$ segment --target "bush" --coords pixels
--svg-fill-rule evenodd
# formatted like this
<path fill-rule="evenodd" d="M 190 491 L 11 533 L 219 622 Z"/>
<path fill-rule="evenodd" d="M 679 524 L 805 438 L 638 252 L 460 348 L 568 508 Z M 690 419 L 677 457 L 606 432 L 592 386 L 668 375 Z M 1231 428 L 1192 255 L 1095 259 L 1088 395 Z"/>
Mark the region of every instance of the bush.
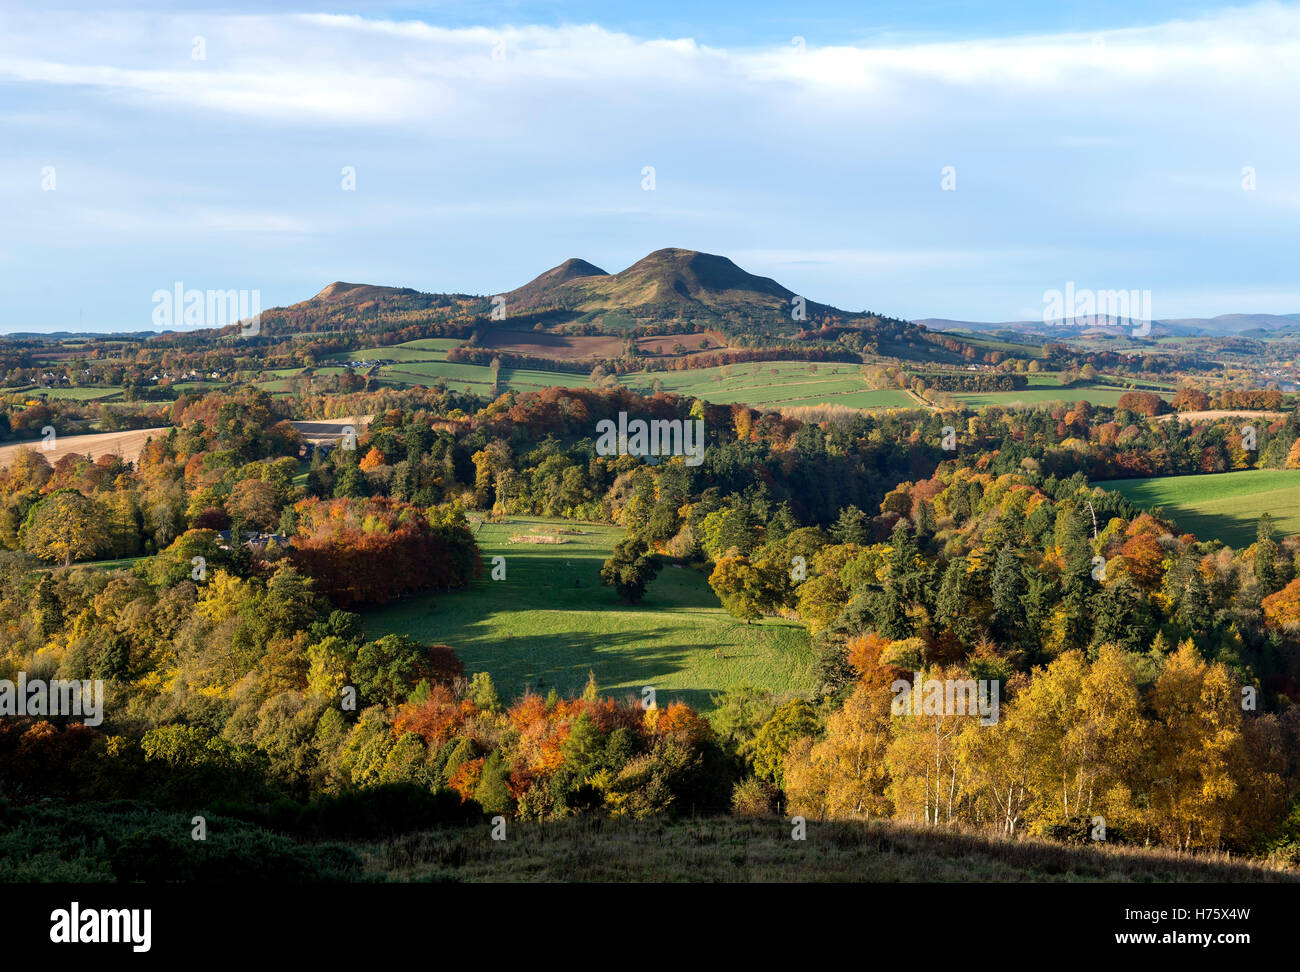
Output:
<path fill-rule="evenodd" d="M 744 818 L 756 818 L 767 817 L 772 814 L 775 795 L 775 788 L 770 784 L 754 777 L 750 777 L 737 783 L 733 789 L 732 798 L 732 815 Z"/>

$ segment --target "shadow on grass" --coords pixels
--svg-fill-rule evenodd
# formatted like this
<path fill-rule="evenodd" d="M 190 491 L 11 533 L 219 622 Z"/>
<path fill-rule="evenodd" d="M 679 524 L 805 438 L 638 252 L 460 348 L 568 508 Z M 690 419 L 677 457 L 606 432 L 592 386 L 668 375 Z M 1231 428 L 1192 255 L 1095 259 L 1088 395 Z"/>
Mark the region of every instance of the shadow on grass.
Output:
<path fill-rule="evenodd" d="M 519 881 L 716 881 L 1045 882 L 1296 882 L 1297 872 L 1229 859 L 1224 855 L 1190 855 L 1168 850 L 1125 846 L 1072 845 L 1034 838 L 1009 839 L 990 832 L 943 827 L 923 827 L 888 821 L 808 821 L 806 841 L 792 847 L 789 821 L 775 817 L 749 820 L 714 816 L 639 820 L 586 817 L 542 823 L 513 822 L 510 841 L 493 844 L 485 827 L 447 828 L 402 837 L 370 847 L 370 876 L 382 880 Z"/>

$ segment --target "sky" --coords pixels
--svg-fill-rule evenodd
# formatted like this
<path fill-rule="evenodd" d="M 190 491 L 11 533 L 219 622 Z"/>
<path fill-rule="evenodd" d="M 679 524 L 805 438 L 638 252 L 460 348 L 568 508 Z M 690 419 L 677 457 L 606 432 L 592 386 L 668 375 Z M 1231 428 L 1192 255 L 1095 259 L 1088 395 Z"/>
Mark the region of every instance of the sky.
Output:
<path fill-rule="evenodd" d="M 0 332 L 152 329 L 158 290 L 256 290 L 262 309 L 306 299 L 334 280 L 473 294 L 503 293 L 572 256 L 616 272 L 668 245 L 723 254 L 815 301 L 899 317 L 994 321 L 1042 318 L 1047 291 L 1149 290 L 1153 318 L 1206 317 L 1226 313 L 1300 313 L 1300 4 L 1117 3 L 821 2 L 564 2 L 320 3 L 47 3 L 10 0 L 0 8 Z"/>

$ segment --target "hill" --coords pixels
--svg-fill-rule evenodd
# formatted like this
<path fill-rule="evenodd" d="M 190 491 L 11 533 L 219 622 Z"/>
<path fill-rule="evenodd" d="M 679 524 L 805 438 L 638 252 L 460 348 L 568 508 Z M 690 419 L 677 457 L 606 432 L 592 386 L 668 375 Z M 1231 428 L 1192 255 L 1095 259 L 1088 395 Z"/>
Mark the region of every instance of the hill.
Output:
<path fill-rule="evenodd" d="M 1144 509 L 1159 508 L 1182 529 L 1204 539 L 1218 539 L 1238 549 L 1247 548 L 1256 538 L 1257 521 L 1262 513 L 1268 512 L 1279 531 L 1286 536 L 1300 532 L 1300 470 L 1257 469 L 1220 473 L 1099 481 L 1095 485 L 1118 492 Z"/>
<path fill-rule="evenodd" d="M 972 882 L 1131 883 L 1296 883 L 1296 870 L 1226 857 L 1138 847 L 1065 844 L 1029 837 L 1013 839 L 963 828 L 923 827 L 888 821 L 808 821 L 805 842 L 791 845 L 791 823 L 780 818 L 745 819 L 709 814 L 641 819 L 579 816 L 549 821 L 511 820 L 508 841 L 486 839 L 489 823 L 468 806 L 459 825 L 431 818 L 435 798 L 412 799 L 409 788 L 372 789 L 369 803 L 357 795 L 325 800 L 307 810 L 288 800 L 277 804 L 274 828 L 267 813 L 234 807 L 241 817 L 208 811 L 209 840 L 188 840 L 192 815 L 133 802 L 71 804 L 54 801 L 0 808 L 10 826 L 0 837 L 0 871 L 9 881 L 175 881 L 196 884 L 265 879 L 301 883 L 361 881 L 392 883 L 425 882 L 904 882 L 968 884 Z"/>
<path fill-rule="evenodd" d="M 798 295 L 771 278 L 750 274 L 725 257 L 682 248 L 664 248 L 653 252 L 617 274 L 607 274 L 585 261 L 569 260 L 505 296 L 510 311 L 554 308 L 606 314 L 620 310 L 638 317 L 697 319 L 741 315 L 793 322 L 791 301 Z M 836 308 L 810 301 L 806 303 L 807 317 L 847 316 Z"/>
<path fill-rule="evenodd" d="M 314 302 L 344 302 L 355 303 L 366 301 L 409 296 L 418 296 L 419 292 L 412 289 L 349 283 L 336 281 L 330 284 L 310 300 Z"/>
<path fill-rule="evenodd" d="M 608 272 L 580 258 L 570 258 L 559 265 L 544 272 L 525 285 L 506 294 L 508 307 L 531 308 L 541 306 L 553 306 L 557 294 L 563 292 L 572 281 L 593 277 L 609 276 Z"/>
<path fill-rule="evenodd" d="M 485 298 L 461 294 L 433 294 L 405 288 L 334 281 L 311 298 L 291 305 L 263 310 L 260 317 L 261 335 L 277 339 L 307 334 L 339 333 L 396 334 L 409 331 L 409 337 L 420 337 L 468 334 L 474 320 L 488 313 L 489 305 Z M 238 330 L 238 326 L 213 333 L 230 334 Z"/>

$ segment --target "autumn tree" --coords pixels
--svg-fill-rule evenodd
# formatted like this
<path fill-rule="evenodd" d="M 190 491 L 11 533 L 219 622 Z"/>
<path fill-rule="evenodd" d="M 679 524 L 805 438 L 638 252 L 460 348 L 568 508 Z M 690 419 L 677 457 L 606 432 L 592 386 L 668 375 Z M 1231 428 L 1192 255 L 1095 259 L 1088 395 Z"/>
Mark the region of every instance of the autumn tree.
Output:
<path fill-rule="evenodd" d="M 1185 386 L 1178 389 L 1173 400 L 1173 407 L 1179 411 L 1200 411 L 1207 410 L 1210 405 L 1210 399 L 1207 393 L 1197 388 L 1189 386 Z"/>
<path fill-rule="evenodd" d="M 67 567 L 75 560 L 93 556 L 107 547 L 110 541 L 106 520 L 98 504 L 74 489 L 59 489 L 36 504 L 29 511 L 22 529 L 22 541 L 25 550 L 41 558 L 60 562 Z"/>
<path fill-rule="evenodd" d="M 260 531 L 271 530 L 277 526 L 280 516 L 280 507 L 275 488 L 269 483 L 260 479 L 245 479 L 235 484 L 225 506 L 233 521 L 238 521 L 244 528 Z"/>
<path fill-rule="evenodd" d="M 1290 582 L 1279 591 L 1264 598 L 1262 604 L 1266 624 L 1271 627 L 1278 628 L 1290 634 L 1300 633 L 1300 578 Z"/>
<path fill-rule="evenodd" d="M 785 599 L 784 574 L 770 561 L 763 559 L 752 561 L 745 555 L 719 557 L 709 580 L 710 585 L 729 614 L 748 623 L 761 618 L 765 610 L 769 610 Z"/>
<path fill-rule="evenodd" d="M 783 769 L 784 783 L 790 811 L 823 819 L 829 817 L 879 818 L 889 816 L 894 809 L 886 793 L 890 778 L 887 757 L 891 739 L 891 707 L 893 695 L 887 686 L 860 683 L 837 711 L 828 718 L 825 738 L 816 743 L 810 735 L 789 745 Z"/>
<path fill-rule="evenodd" d="M 759 778 L 769 780 L 779 787 L 784 783 L 783 766 L 787 750 L 796 739 L 817 733 L 818 721 L 812 707 L 802 699 L 795 699 L 778 707 L 771 717 L 759 730 L 755 736 L 751 750 L 754 767 Z"/>
<path fill-rule="evenodd" d="M 1153 745 L 1146 774 L 1150 781 L 1149 824 L 1165 843 L 1184 849 L 1218 849 L 1234 829 L 1230 810 L 1243 782 L 1239 776 L 1244 754 L 1240 694 L 1222 663 L 1206 664 L 1190 641 L 1185 641 L 1169 659 L 1151 694 L 1150 703 L 1154 720 Z"/>

